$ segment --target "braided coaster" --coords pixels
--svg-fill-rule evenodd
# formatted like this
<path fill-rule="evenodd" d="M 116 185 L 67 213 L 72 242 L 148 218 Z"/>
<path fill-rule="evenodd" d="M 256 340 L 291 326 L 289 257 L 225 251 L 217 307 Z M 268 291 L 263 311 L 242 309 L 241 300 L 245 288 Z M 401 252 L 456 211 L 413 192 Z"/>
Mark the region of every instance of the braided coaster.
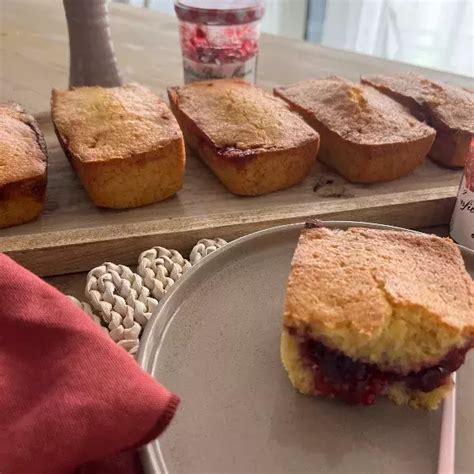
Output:
<path fill-rule="evenodd" d="M 190 268 L 215 250 L 225 245 L 226 241 L 222 239 L 200 239 L 193 248 L 188 261 L 177 251 L 159 247 L 154 247 L 141 253 L 138 260 L 137 273 L 133 272 L 128 266 L 107 262 L 93 269 L 88 273 L 85 291 L 86 302 L 82 302 L 71 296 L 68 297 L 106 331 L 114 341 L 132 355 L 137 352 L 139 345 L 139 338 L 153 311 L 171 286 Z"/>
<path fill-rule="evenodd" d="M 191 267 L 191 263 L 187 260 L 183 258 L 181 254 L 175 250 L 169 250 L 162 247 L 154 247 L 140 254 L 138 263 L 137 272 L 143 279 L 144 283 L 151 291 L 153 297 L 160 301 L 169 288 Z"/>

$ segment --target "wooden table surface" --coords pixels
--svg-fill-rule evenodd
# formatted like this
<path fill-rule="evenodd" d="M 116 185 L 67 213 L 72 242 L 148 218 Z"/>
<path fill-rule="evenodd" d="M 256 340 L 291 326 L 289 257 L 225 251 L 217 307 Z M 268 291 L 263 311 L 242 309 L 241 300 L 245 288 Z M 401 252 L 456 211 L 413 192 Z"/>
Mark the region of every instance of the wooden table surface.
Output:
<path fill-rule="evenodd" d="M 62 2 L 58 0 L 2 0 L 0 11 L 0 55 L 0 96 L 2 100 L 13 99 L 23 104 L 32 114 L 49 110 L 50 91 L 53 87 L 66 88 L 68 83 L 68 38 Z M 120 67 L 126 79 L 139 81 L 157 90 L 182 82 L 182 66 L 175 17 L 148 10 L 112 3 L 110 7 L 111 30 Z M 258 83 L 265 87 L 280 85 L 307 78 L 337 73 L 350 79 L 358 80 L 360 73 L 375 73 L 412 70 L 419 71 L 428 76 L 469 87 L 474 87 L 474 80 L 466 77 L 422 68 L 340 50 L 331 49 L 301 41 L 263 34 L 259 59 Z"/>
<path fill-rule="evenodd" d="M 0 100 L 14 100 L 22 104 L 32 113 L 41 113 L 49 110 L 49 99 L 51 88 L 66 88 L 68 83 L 68 37 L 62 4 L 61 0 L 1 0 L 0 11 Z M 146 10 L 118 4 L 110 4 L 112 34 L 120 67 L 125 79 L 139 81 L 160 92 L 167 86 L 182 83 L 182 69 L 176 21 L 173 17 Z M 357 80 L 361 72 L 370 73 L 415 70 L 427 76 L 473 88 L 474 80 L 469 78 L 338 50 L 329 49 L 316 45 L 269 35 L 262 35 L 257 83 L 265 87 L 288 83 L 307 78 L 337 73 L 350 79 Z M 86 272 L 46 278 L 49 282 L 65 293 L 83 299 Z M 426 229 L 445 236 L 447 228 Z"/>
<path fill-rule="evenodd" d="M 50 92 L 53 87 L 66 88 L 68 83 L 68 38 L 62 3 L 58 0 L 2 0 L 0 29 L 0 100 L 16 100 L 33 113 L 49 111 Z M 119 4 L 110 4 L 111 29 L 120 68 L 125 79 L 139 81 L 160 92 L 167 86 L 182 83 L 182 67 L 175 17 Z M 375 73 L 414 70 L 431 77 L 469 87 L 474 87 L 474 79 L 339 50 L 331 49 L 300 41 L 264 34 L 261 40 L 261 48 L 259 60 L 258 83 L 265 87 L 289 83 L 306 78 L 322 76 L 335 73 L 357 81 L 361 73 Z M 82 297 L 86 273 L 79 273 L 49 278 L 50 282 L 66 293 Z"/>

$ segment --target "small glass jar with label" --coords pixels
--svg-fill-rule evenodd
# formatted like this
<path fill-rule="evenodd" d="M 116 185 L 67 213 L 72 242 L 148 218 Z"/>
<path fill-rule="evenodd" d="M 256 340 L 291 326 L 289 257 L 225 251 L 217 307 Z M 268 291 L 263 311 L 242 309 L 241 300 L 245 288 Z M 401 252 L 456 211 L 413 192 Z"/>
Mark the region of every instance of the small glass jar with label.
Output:
<path fill-rule="evenodd" d="M 260 21 L 264 12 L 263 0 L 175 0 L 175 10 L 179 20 L 180 39 L 183 58 L 184 82 L 188 83 L 201 80 L 227 78 L 240 78 L 255 84 L 256 77 L 260 30 Z"/>
<path fill-rule="evenodd" d="M 470 146 L 470 152 L 467 159 L 464 170 L 464 174 L 459 189 L 457 198 L 451 222 L 450 237 L 459 244 L 474 250 L 474 138 Z"/>

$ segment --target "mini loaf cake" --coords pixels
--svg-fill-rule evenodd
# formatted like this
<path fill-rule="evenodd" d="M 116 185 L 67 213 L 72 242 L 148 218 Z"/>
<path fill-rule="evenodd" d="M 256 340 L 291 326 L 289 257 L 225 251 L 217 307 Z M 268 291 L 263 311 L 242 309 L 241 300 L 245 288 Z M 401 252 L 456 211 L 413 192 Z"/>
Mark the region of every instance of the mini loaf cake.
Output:
<path fill-rule="evenodd" d="M 127 208 L 140 206 L 163 200 L 175 194 L 182 186 L 185 162 L 184 140 L 176 120 L 164 102 L 150 90 L 138 84 L 131 84 L 121 87 L 110 88 L 94 87 L 82 87 L 67 91 L 53 90 L 51 108 L 57 137 L 89 195 L 96 205 L 109 208 Z"/>
<path fill-rule="evenodd" d="M 46 145 L 42 134 L 34 118 L 26 113 L 23 108 L 16 104 L 11 103 L 7 104 L 0 104 L 0 228 L 3 228 L 27 222 L 37 217 L 42 211 L 45 197 L 47 178 L 47 154 Z"/>
<path fill-rule="evenodd" d="M 285 103 L 262 90 L 244 81 L 236 79 L 219 80 L 199 82 L 183 87 L 168 88 L 171 107 L 182 129 L 187 143 L 211 169 L 214 173 L 231 192 L 240 195 L 255 196 L 286 188 L 302 181 L 309 173 L 316 158 L 319 144 L 319 137 L 306 123 L 295 114 L 291 112 Z"/>
<path fill-rule="evenodd" d="M 466 353 L 474 344 L 474 283 L 465 269 L 459 249 L 451 240 L 415 233 L 354 228 L 347 230 L 333 230 L 309 224 L 302 232 L 293 258 L 286 296 L 281 344 L 282 361 L 295 388 L 303 394 L 337 397 L 351 404 L 371 405 L 378 395 L 385 395 L 398 404 L 434 409 L 452 387 L 451 374 L 462 365 Z"/>
<path fill-rule="evenodd" d="M 404 105 L 417 117 L 436 129 L 437 134 L 429 155 L 435 162 L 448 167 L 463 167 L 469 153 L 471 144 L 474 134 L 474 96 L 471 91 L 431 80 L 412 73 L 372 76 L 362 76 L 362 82 L 371 85 Z"/>
<path fill-rule="evenodd" d="M 351 182 L 370 183 L 396 179 L 414 170 L 424 159 L 434 140 L 435 131 L 417 120 L 401 105 L 370 87 L 356 84 L 335 76 L 324 79 L 304 81 L 285 87 L 275 89 L 275 94 L 286 101 L 319 133 L 321 140 L 319 159 Z"/>

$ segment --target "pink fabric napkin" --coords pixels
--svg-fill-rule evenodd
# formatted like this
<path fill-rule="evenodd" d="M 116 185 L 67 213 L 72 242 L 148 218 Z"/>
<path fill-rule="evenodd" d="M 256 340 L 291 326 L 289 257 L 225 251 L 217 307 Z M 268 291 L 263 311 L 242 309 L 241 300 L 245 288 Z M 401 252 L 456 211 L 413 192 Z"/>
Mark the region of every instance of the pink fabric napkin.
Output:
<path fill-rule="evenodd" d="M 119 347 L 84 313 L 58 291 L 0 253 L 0 474 L 131 473 L 140 472 L 140 465 L 134 448 L 149 442 L 163 431 L 172 418 L 179 401 L 178 397 L 163 387 L 137 365 L 135 360 Z"/>

